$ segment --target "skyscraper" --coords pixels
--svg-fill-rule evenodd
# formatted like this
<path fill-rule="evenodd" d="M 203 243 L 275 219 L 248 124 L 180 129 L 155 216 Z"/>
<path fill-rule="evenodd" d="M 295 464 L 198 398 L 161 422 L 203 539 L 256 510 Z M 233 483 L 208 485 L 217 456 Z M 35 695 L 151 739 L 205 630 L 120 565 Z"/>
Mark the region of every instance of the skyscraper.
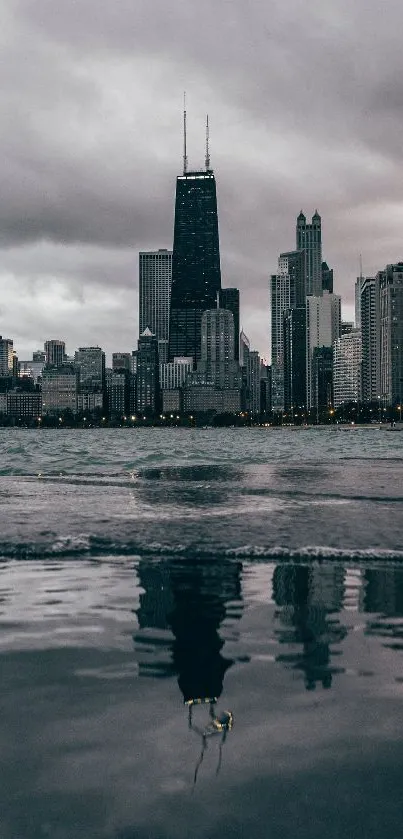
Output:
<path fill-rule="evenodd" d="M 234 354 L 235 360 L 239 361 L 239 345 L 240 323 L 240 296 L 238 288 L 222 288 L 219 293 L 219 308 L 232 312 L 234 320 L 234 328 L 235 350 Z"/>
<path fill-rule="evenodd" d="M 312 380 L 313 360 L 314 350 L 321 347 L 332 348 L 334 342 L 340 335 L 341 313 L 341 297 L 337 295 L 324 292 L 322 296 L 308 296 L 307 301 L 307 308 L 306 312 L 307 318 L 307 404 L 309 408 L 316 406 L 316 396 Z"/>
<path fill-rule="evenodd" d="M 138 412 L 148 415 L 153 415 L 160 412 L 161 406 L 160 393 L 159 370 L 158 343 L 156 336 L 147 328 L 140 336 L 138 340 L 137 363 L 137 376 L 136 380 L 137 392 L 136 403 Z"/>
<path fill-rule="evenodd" d="M 169 360 L 172 361 L 175 356 L 192 356 L 195 364 L 201 358 L 201 320 L 204 310 L 216 308 L 217 295 L 221 287 L 219 239 L 215 177 L 212 170 L 187 172 L 185 165 L 183 174 L 177 178 L 176 189 L 174 236 L 172 267 L 172 281 L 169 336 Z"/>
<path fill-rule="evenodd" d="M 207 310 L 202 314 L 201 329 L 201 360 L 208 362 L 220 362 L 233 361 L 235 352 L 234 325 L 234 318 L 232 312 L 224 309 L 218 308 Z"/>
<path fill-rule="evenodd" d="M 362 284 L 360 298 L 360 315 L 362 339 L 362 402 L 367 403 L 376 402 L 380 393 L 380 339 L 379 284 L 378 280 L 374 278 L 365 278 Z"/>
<path fill-rule="evenodd" d="M 45 342 L 44 347 L 46 359 L 46 364 L 59 366 L 63 364 L 66 359 L 65 342 L 59 340 L 53 339 Z"/>
<path fill-rule="evenodd" d="M 304 250 L 298 250 L 281 253 L 278 260 L 278 275 L 288 275 L 290 279 L 290 308 L 297 308 L 305 306 L 306 293 L 306 254 Z"/>
<path fill-rule="evenodd" d="M 306 404 L 306 308 L 299 308 L 286 311 L 284 318 L 284 406 L 286 410 L 293 410 L 297 408 L 305 408 Z"/>
<path fill-rule="evenodd" d="M 13 340 L 4 338 L 0 334 L 0 377 L 8 377 L 13 375 Z"/>
<path fill-rule="evenodd" d="M 380 381 L 380 394 L 385 405 L 392 405 L 401 404 L 403 399 L 403 262 L 388 265 L 385 270 L 379 273 L 380 313 L 380 347 L 381 358 Z"/>
<path fill-rule="evenodd" d="M 327 291 L 331 293 L 333 292 L 333 285 L 334 273 L 332 268 L 331 270 L 326 262 L 322 262 L 321 270 L 322 274 L 322 290 Z"/>
<path fill-rule="evenodd" d="M 349 333 L 342 334 L 334 343 L 333 348 L 333 381 L 334 403 L 335 409 L 346 402 L 358 402 L 361 398 L 361 373 L 362 351 L 361 330 L 355 329 Z"/>
<path fill-rule="evenodd" d="M 161 249 L 157 251 L 139 252 L 139 332 L 140 336 L 147 327 L 157 337 L 160 363 L 167 362 L 168 354 L 169 318 L 172 275 L 172 252 L 165 249 Z"/>
<path fill-rule="evenodd" d="M 272 371 L 272 408 L 274 411 L 283 409 L 284 405 L 284 334 L 283 321 L 285 312 L 291 308 L 291 279 L 289 274 L 280 271 L 281 257 L 279 260 L 279 269 L 277 274 L 271 276 L 270 282 L 271 322 L 271 349 Z"/>
<path fill-rule="evenodd" d="M 355 288 L 355 328 L 361 328 L 361 294 L 365 279 L 362 274 L 356 279 Z"/>
<path fill-rule="evenodd" d="M 81 392 L 90 391 L 103 393 L 105 386 L 105 354 L 100 347 L 81 347 L 75 353 L 75 363 L 79 371 L 79 382 Z"/>
<path fill-rule="evenodd" d="M 296 246 L 297 250 L 305 250 L 306 254 L 306 295 L 322 296 L 322 248 L 321 225 L 321 218 L 316 209 L 311 225 L 306 223 L 306 218 L 302 211 L 297 218 L 296 235 Z"/>

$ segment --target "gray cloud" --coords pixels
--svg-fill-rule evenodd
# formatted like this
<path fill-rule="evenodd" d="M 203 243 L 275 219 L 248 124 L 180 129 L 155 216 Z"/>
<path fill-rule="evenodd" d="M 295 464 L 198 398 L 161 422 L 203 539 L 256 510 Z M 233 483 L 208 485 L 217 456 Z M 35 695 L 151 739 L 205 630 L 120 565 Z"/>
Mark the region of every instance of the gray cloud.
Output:
<path fill-rule="evenodd" d="M 197 1 L 132 0 L 81 0 L 77 3 L 49 0 L 0 2 L 2 41 L 1 135 L 0 286 L 0 331 L 14 336 L 20 356 L 26 354 L 50 328 L 72 345 L 94 341 L 111 348 L 133 348 L 136 331 L 137 251 L 142 248 L 169 246 L 172 240 L 175 177 L 181 166 L 181 98 L 184 87 L 188 92 L 190 164 L 199 165 L 203 159 L 204 113 L 210 111 L 212 159 L 218 183 L 223 280 L 241 287 L 244 325 L 255 345 L 267 356 L 268 336 L 267 281 L 281 250 L 294 246 L 294 219 L 302 206 L 308 216 L 317 206 L 323 218 L 324 255 L 335 270 L 336 288 L 344 296 L 350 316 L 360 251 L 368 274 L 402 257 L 401 138 L 403 126 L 403 56 L 399 45 L 403 11 L 398 1 L 362 0 L 304 4 L 298 0 L 281 3 L 206 0 L 202 15 Z M 74 314 L 66 308 L 66 297 L 74 301 Z M 24 313 L 21 301 L 29 299 L 29 312 Z M 104 313 L 95 300 L 108 306 Z"/>

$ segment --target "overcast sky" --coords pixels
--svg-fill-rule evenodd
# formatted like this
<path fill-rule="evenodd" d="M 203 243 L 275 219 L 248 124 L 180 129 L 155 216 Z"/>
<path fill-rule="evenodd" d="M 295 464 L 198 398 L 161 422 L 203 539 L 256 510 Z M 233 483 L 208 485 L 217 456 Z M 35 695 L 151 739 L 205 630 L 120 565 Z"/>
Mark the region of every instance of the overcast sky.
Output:
<path fill-rule="evenodd" d="M 370 275 L 389 263 L 403 258 L 403 53 L 401 46 L 403 7 L 400 0 L 283 0 L 114 0 L 0 0 L 1 85 L 0 334 L 13 338 L 19 358 L 26 358 L 48 338 L 64 338 L 70 353 L 79 345 L 100 344 L 108 352 L 134 349 L 138 332 L 138 250 L 172 246 L 175 179 L 182 166 L 182 96 L 187 91 L 189 167 L 203 165 L 205 113 L 209 113 L 212 163 L 217 179 L 223 285 L 236 285 L 241 289 L 242 322 L 253 346 L 269 357 L 268 275 L 276 269 L 278 252 L 295 247 L 295 221 L 301 207 L 309 219 L 317 207 L 322 217 L 324 257 L 335 271 L 335 290 L 343 295 L 345 318 L 353 316 L 353 288 L 362 251 L 364 273 Z"/>

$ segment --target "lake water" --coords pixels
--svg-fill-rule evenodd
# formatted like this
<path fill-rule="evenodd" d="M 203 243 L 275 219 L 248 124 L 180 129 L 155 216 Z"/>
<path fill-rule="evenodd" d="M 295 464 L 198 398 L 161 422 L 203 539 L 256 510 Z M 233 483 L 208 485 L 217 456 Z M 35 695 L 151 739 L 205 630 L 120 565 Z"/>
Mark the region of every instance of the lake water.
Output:
<path fill-rule="evenodd" d="M 0 430 L 0 612 L 1 714 L 0 839 L 239 839 L 343 837 L 401 839 L 401 793 L 403 746 L 403 432 L 375 427 L 364 429 L 172 429 Z"/>

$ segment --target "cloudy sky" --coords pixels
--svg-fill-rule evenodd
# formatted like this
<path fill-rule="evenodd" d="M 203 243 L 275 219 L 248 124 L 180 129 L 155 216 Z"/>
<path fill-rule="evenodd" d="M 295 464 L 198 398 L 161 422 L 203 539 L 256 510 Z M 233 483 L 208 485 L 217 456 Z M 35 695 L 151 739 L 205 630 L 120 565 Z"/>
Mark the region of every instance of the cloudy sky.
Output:
<path fill-rule="evenodd" d="M 345 318 L 353 316 L 353 288 L 362 251 L 364 273 L 370 275 L 387 263 L 403 259 L 403 169 L 401 165 L 403 126 L 403 53 L 401 47 L 403 8 L 400 0 L 284 0 L 142 0 L 0 0 L 1 83 L 0 334 L 13 338 L 20 358 L 26 358 L 48 338 L 64 338 L 70 353 L 80 344 L 100 344 L 108 352 L 134 349 L 138 331 L 138 250 L 172 246 L 175 179 L 182 166 L 182 96 L 187 89 L 189 166 L 198 168 L 204 161 L 204 114 L 210 113 L 211 156 L 217 179 L 223 284 L 240 286 L 242 297 L 242 322 L 254 346 L 269 357 L 268 275 L 276 268 L 278 252 L 294 247 L 296 216 L 302 207 L 309 218 L 317 207 L 322 216 L 324 256 L 335 271 L 335 290 L 343 295 Z"/>

